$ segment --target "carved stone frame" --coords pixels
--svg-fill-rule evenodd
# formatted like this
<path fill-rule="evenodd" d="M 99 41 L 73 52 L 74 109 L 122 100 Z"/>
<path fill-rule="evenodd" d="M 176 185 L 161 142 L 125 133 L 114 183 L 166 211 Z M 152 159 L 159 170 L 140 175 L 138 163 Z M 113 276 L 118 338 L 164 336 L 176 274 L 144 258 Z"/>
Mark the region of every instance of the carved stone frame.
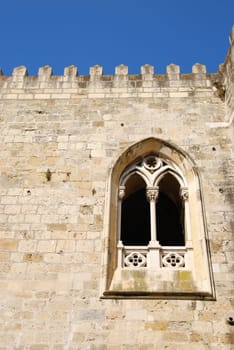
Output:
<path fill-rule="evenodd" d="M 104 234 L 104 248 L 102 270 L 101 298 L 155 298 L 186 299 L 200 299 L 215 300 L 215 294 L 207 234 L 205 213 L 200 179 L 197 168 L 189 155 L 177 147 L 162 140 L 154 138 L 148 138 L 130 147 L 124 152 L 120 156 L 110 171 L 109 179 L 106 194 L 106 200 Z M 123 194 L 119 189 L 120 179 L 122 174 L 129 165 L 150 154 L 156 154 L 161 159 L 165 159 L 174 163 L 182 173 L 187 183 L 188 189 L 182 189 L 181 194 L 184 198 L 188 206 L 189 218 L 189 227 L 193 252 L 193 262 L 189 269 L 183 270 L 177 269 L 173 271 L 165 269 L 156 270 L 148 269 L 123 269 L 118 264 L 118 230 L 119 222 L 118 209 L 119 195 Z"/>

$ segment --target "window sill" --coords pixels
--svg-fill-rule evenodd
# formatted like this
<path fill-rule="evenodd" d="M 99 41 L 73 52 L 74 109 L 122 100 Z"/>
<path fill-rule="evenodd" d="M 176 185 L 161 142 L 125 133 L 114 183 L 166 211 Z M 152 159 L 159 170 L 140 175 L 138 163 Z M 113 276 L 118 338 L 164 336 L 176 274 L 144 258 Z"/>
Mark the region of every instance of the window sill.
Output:
<path fill-rule="evenodd" d="M 211 300 L 215 300 L 214 293 L 207 280 L 195 280 L 193 272 L 194 271 L 182 269 L 160 269 L 156 271 L 145 269 L 133 269 L 119 268 L 115 270 L 110 287 L 104 292 L 102 298 L 125 299 L 190 299 Z"/>
<path fill-rule="evenodd" d="M 157 292 L 135 291 L 119 291 L 115 290 L 117 291 L 105 291 L 101 297 L 101 299 L 161 299 L 182 300 L 207 300 L 214 301 L 216 300 L 214 296 L 212 294 L 204 292 Z"/>

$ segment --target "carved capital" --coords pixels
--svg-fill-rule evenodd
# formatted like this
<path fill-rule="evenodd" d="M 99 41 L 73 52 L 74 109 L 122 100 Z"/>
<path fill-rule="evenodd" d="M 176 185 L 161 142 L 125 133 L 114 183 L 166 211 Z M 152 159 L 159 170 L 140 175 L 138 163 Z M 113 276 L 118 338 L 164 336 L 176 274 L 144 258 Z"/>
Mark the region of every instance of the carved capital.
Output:
<path fill-rule="evenodd" d="M 156 201 L 159 193 L 159 188 L 158 186 L 156 187 L 147 187 L 146 192 L 147 197 L 148 201 Z"/>
<path fill-rule="evenodd" d="M 182 199 L 184 200 L 182 201 L 185 201 L 189 199 L 189 192 L 187 187 L 183 187 L 180 189 L 180 194 Z"/>
<path fill-rule="evenodd" d="M 119 186 L 119 191 L 118 196 L 121 201 L 124 197 L 125 195 L 125 186 Z"/>

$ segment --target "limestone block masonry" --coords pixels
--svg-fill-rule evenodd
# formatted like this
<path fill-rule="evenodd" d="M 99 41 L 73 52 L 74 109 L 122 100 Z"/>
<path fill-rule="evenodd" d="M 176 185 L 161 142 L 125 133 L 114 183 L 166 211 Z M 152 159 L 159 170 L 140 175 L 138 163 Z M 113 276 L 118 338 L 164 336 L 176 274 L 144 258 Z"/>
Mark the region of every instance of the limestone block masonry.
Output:
<path fill-rule="evenodd" d="M 0 144 L 0 350 L 208 350 L 232 350 L 234 341 L 233 278 L 233 214 L 234 204 L 233 193 L 234 168 L 233 147 L 234 87 L 234 25 L 230 37 L 230 47 L 225 60 L 216 73 L 207 73 L 205 65 L 195 64 L 190 74 L 181 74 L 179 65 L 167 65 L 166 74 L 155 74 L 152 66 L 147 64 L 141 67 L 140 75 L 129 75 L 126 65 L 117 66 L 114 75 L 104 75 L 101 66 L 91 67 L 89 76 L 78 75 L 77 66 L 66 67 L 63 76 L 53 76 L 51 67 L 47 66 L 40 68 L 37 76 L 28 76 L 24 66 L 14 68 L 12 76 L 5 76 L 0 69 Z M 196 197 L 202 204 L 202 211 L 197 221 L 190 215 L 195 232 L 199 227 L 198 221 L 203 220 L 205 243 L 197 248 L 195 278 L 207 268 L 209 299 L 193 290 L 190 296 L 185 297 L 179 288 L 173 293 L 173 280 L 170 285 L 170 297 L 163 293 L 164 284 L 160 285 L 161 295 L 136 293 L 131 288 L 131 295 L 108 295 L 108 280 L 113 276 L 117 266 L 117 248 L 114 228 L 119 217 L 111 215 L 111 209 L 117 199 L 109 189 L 115 187 L 118 193 L 119 178 L 113 183 L 113 170 L 116 164 L 121 164 L 123 157 L 135 160 L 132 156 L 148 143 L 144 140 L 152 140 L 150 145 L 174 145 L 182 154 L 193 162 L 193 170 L 199 174 L 199 191 L 192 185 L 188 188 L 189 194 L 184 200 L 192 200 L 191 206 L 196 205 Z M 170 154 L 176 167 L 178 159 L 183 170 L 183 162 L 172 146 Z M 166 148 L 150 149 L 161 157 L 169 154 Z M 182 272 L 181 288 L 187 290 L 186 274 Z M 128 283 L 128 274 L 125 273 L 124 283 Z M 149 277 L 149 285 L 155 282 Z M 140 257 L 146 258 L 144 250 Z M 206 256 L 205 264 L 201 256 Z"/>

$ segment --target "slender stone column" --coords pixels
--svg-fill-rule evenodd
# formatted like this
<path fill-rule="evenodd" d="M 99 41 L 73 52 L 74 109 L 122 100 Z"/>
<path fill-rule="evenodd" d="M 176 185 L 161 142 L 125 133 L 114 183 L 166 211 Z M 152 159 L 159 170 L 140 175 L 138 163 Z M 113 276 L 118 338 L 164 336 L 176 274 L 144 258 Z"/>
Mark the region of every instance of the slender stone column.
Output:
<path fill-rule="evenodd" d="M 122 199 L 124 198 L 125 194 L 125 186 L 119 186 L 118 201 L 118 239 L 120 242 L 121 236 L 121 221 L 122 205 Z"/>
<path fill-rule="evenodd" d="M 147 265 L 150 269 L 155 270 L 159 269 L 160 265 L 160 245 L 158 241 L 157 240 L 157 236 L 156 215 L 156 203 L 159 192 L 159 187 L 147 187 L 146 192 L 147 198 L 150 204 L 150 214 L 151 236 L 151 240 L 149 243 L 149 253 L 147 257 Z"/>
<path fill-rule="evenodd" d="M 190 226 L 189 207 L 189 201 L 188 203 L 189 197 L 189 192 L 187 187 L 182 187 L 180 190 L 180 194 L 183 202 L 184 212 L 184 222 L 185 242 L 186 251 L 185 260 L 185 264 L 186 268 L 191 269 L 193 265 L 193 254 L 192 249 L 193 251 L 192 243 L 192 239 Z"/>
<path fill-rule="evenodd" d="M 187 187 L 182 187 L 180 190 L 180 194 L 183 202 L 184 210 L 184 222 L 185 240 L 187 246 L 187 244 L 190 245 L 191 243 L 191 234 L 190 225 L 189 208 L 189 202 L 188 204 L 189 196 L 189 192 Z"/>
<path fill-rule="evenodd" d="M 122 199 L 124 198 L 125 194 L 125 186 L 119 186 L 118 201 L 118 242 L 117 246 L 118 254 L 117 258 L 118 260 L 118 267 L 120 268 L 122 267 L 122 263 L 123 249 L 124 248 L 123 244 L 121 240 L 121 222 L 122 204 Z"/>
<path fill-rule="evenodd" d="M 156 242 L 157 240 L 157 235 L 156 230 L 157 232 L 156 223 L 156 201 L 158 196 L 159 190 L 158 186 L 156 187 L 147 187 L 146 192 L 147 198 L 150 203 L 150 214 L 151 232 L 151 242 Z"/>
<path fill-rule="evenodd" d="M 124 246 L 121 240 L 120 239 L 117 245 L 117 264 L 118 268 L 122 268 L 123 266 L 122 267 L 123 259 L 123 252 Z"/>

